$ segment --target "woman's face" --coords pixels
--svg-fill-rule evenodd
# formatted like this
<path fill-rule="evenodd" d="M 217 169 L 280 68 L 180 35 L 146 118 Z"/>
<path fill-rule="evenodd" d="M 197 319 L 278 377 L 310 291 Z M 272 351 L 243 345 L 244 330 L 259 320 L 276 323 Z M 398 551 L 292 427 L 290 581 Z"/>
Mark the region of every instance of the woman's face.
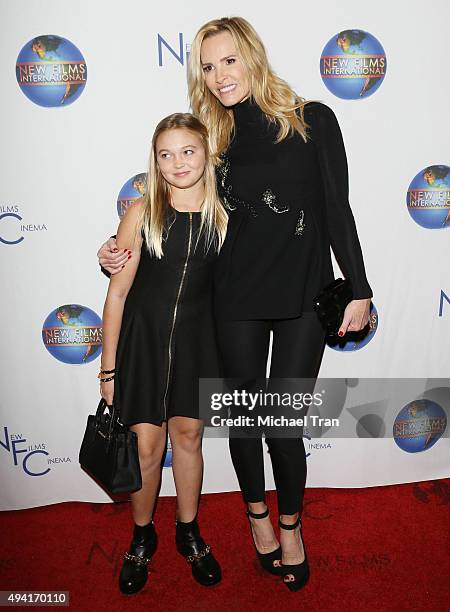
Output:
<path fill-rule="evenodd" d="M 198 134 L 185 128 L 175 128 L 166 130 L 159 135 L 156 142 L 156 157 L 159 168 L 164 178 L 171 186 L 182 189 L 186 189 L 195 185 L 198 181 L 202 179 L 204 173 L 206 160 L 205 151 L 201 138 Z"/>
<path fill-rule="evenodd" d="M 201 59 L 205 81 L 206 85 L 211 92 L 224 106 L 228 107 L 238 103 L 247 98 L 250 92 L 249 82 L 246 69 L 241 59 L 238 54 L 232 37 L 229 32 L 222 32 L 209 37 L 204 40 L 201 47 Z"/>

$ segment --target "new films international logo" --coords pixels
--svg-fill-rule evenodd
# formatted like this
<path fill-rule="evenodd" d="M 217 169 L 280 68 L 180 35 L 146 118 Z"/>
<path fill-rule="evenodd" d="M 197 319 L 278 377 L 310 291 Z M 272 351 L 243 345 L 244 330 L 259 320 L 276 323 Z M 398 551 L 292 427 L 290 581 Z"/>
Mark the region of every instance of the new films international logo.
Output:
<path fill-rule="evenodd" d="M 82 364 L 90 362 L 100 355 L 102 346 L 102 322 L 99 316 L 92 310 L 87 307 L 76 304 L 67 304 L 59 307 L 50 313 L 43 324 L 42 337 L 44 345 L 51 355 L 61 362 L 69 364 Z"/>
<path fill-rule="evenodd" d="M 419 225 L 427 229 L 441 229 L 450 227 L 450 168 L 445 165 L 432 165 L 423 169 L 414 177 L 409 186 L 406 200 L 408 211 L 414 221 Z"/>
<path fill-rule="evenodd" d="M 419 399 L 408 403 L 399 413 L 396 418 L 393 427 L 393 433 L 394 439 L 398 446 L 403 450 L 410 453 L 421 452 L 427 450 L 433 446 L 445 432 L 447 425 L 447 419 L 446 414 L 442 407 L 434 401 L 426 399 Z"/>
<path fill-rule="evenodd" d="M 147 173 L 139 173 L 130 178 L 122 187 L 117 198 L 117 212 L 120 218 L 122 218 L 129 206 L 130 206 L 141 197 L 145 195 L 146 189 Z"/>
<path fill-rule="evenodd" d="M 325 46 L 322 52 L 320 60 L 320 72 L 323 82 L 330 92 L 340 98 L 347 99 L 359 99 L 368 97 L 377 91 L 384 79 L 387 66 L 386 55 L 380 42 L 370 33 L 357 29 L 348 29 L 340 32 L 332 37 Z"/>
<path fill-rule="evenodd" d="M 66 106 L 78 99 L 85 87 L 87 78 L 87 67 L 84 57 L 75 45 L 67 39 L 59 36 L 46 34 L 38 36 L 26 43 L 19 53 L 16 63 L 16 77 L 20 88 L 26 97 L 36 104 L 45 107 L 53 107 Z"/>

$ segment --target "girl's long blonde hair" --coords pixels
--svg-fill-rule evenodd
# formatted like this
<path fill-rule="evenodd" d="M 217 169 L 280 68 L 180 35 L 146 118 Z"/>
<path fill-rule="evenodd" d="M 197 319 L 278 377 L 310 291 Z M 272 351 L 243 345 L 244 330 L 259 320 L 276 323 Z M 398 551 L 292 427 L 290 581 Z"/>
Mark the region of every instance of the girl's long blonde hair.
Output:
<path fill-rule="evenodd" d="M 209 146 L 207 129 L 196 117 L 188 113 L 175 113 L 161 120 L 156 127 L 152 140 L 146 186 L 146 192 L 144 196 L 138 224 L 138 229 L 142 229 L 149 252 L 158 258 L 163 257 L 163 239 L 166 234 L 168 220 L 171 212 L 176 213 L 171 204 L 171 195 L 170 186 L 163 176 L 157 162 L 156 146 L 158 138 L 163 131 L 180 128 L 186 129 L 196 134 L 200 137 L 205 153 L 205 169 L 203 178 L 205 187 L 205 196 L 201 209 L 200 229 L 198 236 L 205 231 L 205 248 L 209 249 L 212 245 L 219 252 L 225 238 L 228 217 L 224 208 L 219 199 L 217 192 L 214 166 Z"/>
<path fill-rule="evenodd" d="M 233 111 L 226 108 L 220 102 L 207 88 L 202 67 L 201 48 L 203 40 L 226 31 L 232 36 L 237 51 L 247 71 L 251 96 L 271 122 L 277 122 L 279 129 L 276 142 L 280 142 L 294 131 L 300 134 L 306 142 L 307 138 L 307 130 L 309 126 L 304 119 L 303 107 L 308 101 L 296 94 L 288 84 L 274 73 L 269 64 L 265 48 L 260 38 L 252 26 L 242 17 L 226 17 L 210 21 L 201 27 L 197 33 L 191 46 L 188 69 L 188 87 L 193 112 L 208 129 L 211 148 L 216 164 L 220 154 L 228 147 L 234 126 Z"/>

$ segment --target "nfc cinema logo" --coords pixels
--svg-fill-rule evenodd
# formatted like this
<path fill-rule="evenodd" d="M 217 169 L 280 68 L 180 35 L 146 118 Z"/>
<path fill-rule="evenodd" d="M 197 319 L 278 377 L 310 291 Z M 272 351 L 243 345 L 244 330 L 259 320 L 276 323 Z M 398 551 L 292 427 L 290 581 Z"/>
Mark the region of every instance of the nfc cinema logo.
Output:
<path fill-rule="evenodd" d="M 0 447 L 10 454 L 13 465 L 18 468 L 20 465 L 24 473 L 29 476 L 43 476 L 49 472 L 52 464 L 72 462 L 69 457 L 56 457 L 50 458 L 46 443 L 33 444 L 27 443 L 27 440 L 22 433 L 9 433 L 7 425 L 3 427 L 3 440 L 0 438 Z M 43 456 L 40 461 L 36 461 L 36 455 Z"/>
<path fill-rule="evenodd" d="M 187 65 L 190 48 L 190 43 L 185 43 L 183 33 L 178 33 L 178 44 L 168 42 L 160 33 L 157 34 L 158 56 L 158 64 L 160 67 L 164 66 L 165 62 L 170 55 L 174 58 L 183 66 Z"/>
<path fill-rule="evenodd" d="M 444 299 L 449 305 L 450 303 L 450 299 L 448 295 L 441 289 L 439 307 L 439 317 L 441 317 L 443 316 L 444 304 Z"/>
<path fill-rule="evenodd" d="M 47 226 L 43 223 L 27 223 L 20 214 L 19 205 L 0 205 L 0 243 L 7 245 L 13 245 L 21 243 L 24 239 L 27 233 L 34 232 L 47 231 Z"/>

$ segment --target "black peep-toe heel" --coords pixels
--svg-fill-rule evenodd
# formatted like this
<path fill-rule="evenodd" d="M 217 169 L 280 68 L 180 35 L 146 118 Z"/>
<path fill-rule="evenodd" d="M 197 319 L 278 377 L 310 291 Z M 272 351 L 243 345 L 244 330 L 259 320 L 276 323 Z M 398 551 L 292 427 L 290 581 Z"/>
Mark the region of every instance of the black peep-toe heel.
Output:
<path fill-rule="evenodd" d="M 283 576 L 292 575 L 294 580 L 284 580 L 284 584 L 292 591 L 297 591 L 305 585 L 309 578 L 309 566 L 305 547 L 303 543 L 305 558 L 304 561 L 299 564 L 295 564 L 291 565 L 282 563 L 282 572 Z M 283 524 L 279 518 L 279 527 L 286 530 L 293 530 L 300 525 L 300 536 L 303 542 L 301 527 L 302 528 L 300 515 L 293 524 L 289 525 Z"/>
<path fill-rule="evenodd" d="M 247 509 L 247 516 L 249 520 L 253 541 L 254 545 L 261 567 L 270 573 L 276 575 L 282 575 L 281 558 L 281 545 L 273 551 L 266 553 L 261 553 L 257 550 L 254 538 L 252 526 L 250 519 L 250 517 L 256 519 L 261 519 L 266 518 L 269 514 L 269 509 L 267 508 L 263 513 L 255 513 Z M 275 567 L 274 561 L 279 561 L 280 565 Z"/>

